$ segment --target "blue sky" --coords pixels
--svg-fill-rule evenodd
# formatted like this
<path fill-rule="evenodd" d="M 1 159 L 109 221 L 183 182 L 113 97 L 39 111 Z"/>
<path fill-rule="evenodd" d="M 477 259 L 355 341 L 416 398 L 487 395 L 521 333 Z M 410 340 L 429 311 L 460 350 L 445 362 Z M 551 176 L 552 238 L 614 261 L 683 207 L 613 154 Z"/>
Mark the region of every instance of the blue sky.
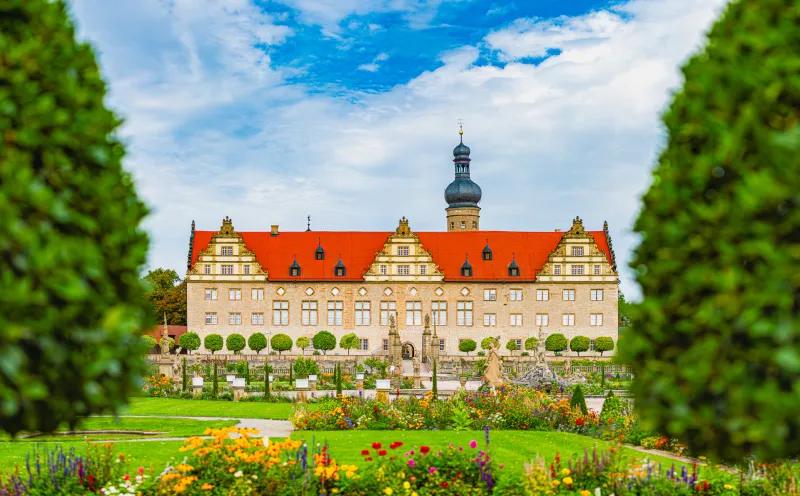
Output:
<path fill-rule="evenodd" d="M 136 177 L 139 193 L 154 211 L 145 223 L 153 239 L 149 264 L 184 271 L 190 223 L 195 219 L 199 229 L 217 229 L 226 214 L 239 230 L 268 230 L 273 223 L 285 230 L 303 230 L 309 213 L 315 230 L 393 230 L 400 216 L 407 216 L 415 230 L 445 229 L 443 190 L 453 177 L 452 148 L 458 143 L 457 120 L 464 119 L 464 141 L 472 148 L 472 177 L 483 188 L 481 227 L 487 230 L 566 230 L 577 215 L 589 229 L 601 229 L 605 219 L 609 222 L 626 295 L 638 294 L 627 264 L 637 239 L 630 231 L 664 136 L 658 117 L 681 84 L 679 67 L 702 46 L 705 33 L 727 0 L 640 0 L 618 1 L 560 0 L 118 0 L 69 0 L 80 37 L 94 45 L 110 88 L 108 102 L 126 121 L 120 133 L 128 146 L 126 166 Z"/>

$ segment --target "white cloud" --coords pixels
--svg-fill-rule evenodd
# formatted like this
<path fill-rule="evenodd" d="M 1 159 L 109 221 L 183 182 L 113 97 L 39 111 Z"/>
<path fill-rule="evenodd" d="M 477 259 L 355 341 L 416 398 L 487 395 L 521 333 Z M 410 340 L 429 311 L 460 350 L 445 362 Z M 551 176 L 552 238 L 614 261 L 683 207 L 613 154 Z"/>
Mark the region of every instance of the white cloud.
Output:
<path fill-rule="evenodd" d="M 492 4 L 485 14 L 488 16 L 499 15 L 504 14 L 516 9 L 516 5 L 512 2 L 512 3 L 503 4 L 503 5 L 495 3 Z"/>
<path fill-rule="evenodd" d="M 372 62 L 367 64 L 363 64 L 358 67 L 358 70 L 370 72 L 377 72 L 380 68 L 379 62 L 385 61 L 389 59 L 389 55 L 386 53 L 380 53 L 374 58 Z"/>

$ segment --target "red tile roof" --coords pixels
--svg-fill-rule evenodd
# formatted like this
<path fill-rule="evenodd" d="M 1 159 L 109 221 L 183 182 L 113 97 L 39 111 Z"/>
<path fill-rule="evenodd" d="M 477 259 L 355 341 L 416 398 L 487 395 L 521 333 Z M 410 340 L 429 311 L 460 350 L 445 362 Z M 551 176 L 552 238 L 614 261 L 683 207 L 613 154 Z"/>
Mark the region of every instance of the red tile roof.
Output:
<path fill-rule="evenodd" d="M 168 335 L 173 338 L 177 340 L 178 337 L 187 332 L 187 326 L 168 325 Z M 148 330 L 143 333 L 156 338 L 157 341 L 161 339 L 163 327 L 163 324 L 161 324 Z"/>
<path fill-rule="evenodd" d="M 348 231 L 344 232 L 281 232 L 276 237 L 267 232 L 241 232 L 242 238 L 249 249 L 254 252 L 261 266 L 266 270 L 270 281 L 308 280 L 337 280 L 354 281 L 363 280 L 363 273 L 370 267 L 376 255 L 384 246 L 391 232 L 369 232 Z M 423 246 L 431 253 L 434 261 L 445 274 L 445 280 L 492 280 L 534 280 L 536 272 L 541 270 L 551 251 L 556 248 L 564 233 L 554 232 L 466 231 L 462 232 L 416 232 Z M 200 252 L 208 246 L 214 231 L 195 231 L 192 256 L 192 266 L 196 263 Z M 586 231 L 592 235 L 599 249 L 606 254 L 607 262 L 611 258 L 604 231 Z M 467 254 L 473 269 L 473 277 L 462 277 L 460 270 Z M 346 268 L 346 277 L 334 277 L 334 268 L 340 256 Z M 515 257 L 520 269 L 520 277 L 508 277 L 508 266 Z M 301 277 L 289 277 L 289 268 L 295 257 L 301 268 Z M 494 256 L 491 261 L 482 261 L 482 253 L 487 240 Z M 313 258 L 318 245 L 318 238 L 325 253 L 325 260 L 319 261 Z"/>

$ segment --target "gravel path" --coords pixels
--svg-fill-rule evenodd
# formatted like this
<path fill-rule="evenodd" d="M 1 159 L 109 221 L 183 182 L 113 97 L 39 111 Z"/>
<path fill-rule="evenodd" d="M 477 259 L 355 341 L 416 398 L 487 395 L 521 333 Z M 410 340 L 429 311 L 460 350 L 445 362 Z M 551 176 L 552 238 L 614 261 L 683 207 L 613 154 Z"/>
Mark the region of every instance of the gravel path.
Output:
<path fill-rule="evenodd" d="M 177 416 L 155 415 L 123 415 L 118 418 L 144 418 L 177 419 L 206 420 L 207 421 L 222 420 L 226 421 L 235 420 L 239 422 L 236 426 L 238 428 L 250 428 L 257 429 L 261 437 L 272 438 L 284 438 L 289 436 L 293 430 L 291 422 L 287 420 L 276 420 L 247 418 L 213 417 Z M 187 439 L 189 437 L 160 437 L 158 438 L 148 437 L 146 438 L 141 438 L 117 440 L 113 440 L 114 443 L 131 442 L 175 441 Z M 103 440 L 95 440 L 98 442 L 103 442 Z"/>

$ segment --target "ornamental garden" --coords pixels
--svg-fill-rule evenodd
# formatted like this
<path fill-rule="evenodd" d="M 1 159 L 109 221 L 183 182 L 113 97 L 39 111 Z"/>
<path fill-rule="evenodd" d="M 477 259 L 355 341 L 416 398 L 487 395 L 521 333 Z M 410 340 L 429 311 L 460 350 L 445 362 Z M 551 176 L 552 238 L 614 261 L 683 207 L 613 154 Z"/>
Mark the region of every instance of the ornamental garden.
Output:
<path fill-rule="evenodd" d="M 458 356 L 438 356 L 429 376 L 380 358 L 326 354 L 356 347 L 350 336 L 337 341 L 326 330 L 294 343 L 287 335 L 205 336 L 187 333 L 177 343 L 140 336 L 155 320 L 140 281 L 149 243 L 140 225 L 147 211 L 123 165 L 124 145 L 114 136 L 121 120 L 104 106 L 105 87 L 91 48 L 79 42 L 61 1 L 25 0 L 0 5 L 0 137 L 0 255 L 4 296 L 0 302 L 0 495 L 124 494 L 251 495 L 787 495 L 800 494 L 800 351 L 798 347 L 800 281 L 797 277 L 800 179 L 797 7 L 795 0 L 733 1 L 709 33 L 707 45 L 683 66 L 684 86 L 663 116 L 667 138 L 634 228 L 642 236 L 632 262 L 643 295 L 620 342 L 597 342 L 588 357 L 585 339 L 554 334 L 544 342 L 508 343 L 463 341 Z M 188 350 L 207 349 L 211 355 L 170 354 L 175 346 Z"/>

